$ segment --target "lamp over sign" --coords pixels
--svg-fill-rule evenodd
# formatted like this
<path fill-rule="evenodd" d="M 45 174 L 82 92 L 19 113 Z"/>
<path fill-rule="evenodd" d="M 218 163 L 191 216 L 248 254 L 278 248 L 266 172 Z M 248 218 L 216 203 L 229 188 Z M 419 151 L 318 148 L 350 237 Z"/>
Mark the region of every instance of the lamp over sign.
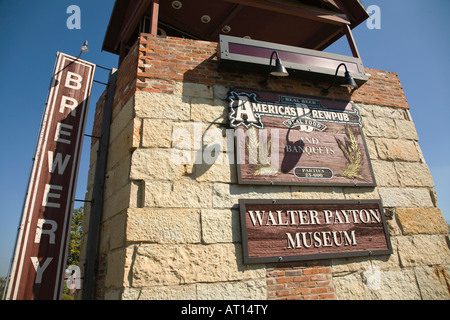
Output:
<path fill-rule="evenodd" d="M 345 78 L 343 82 L 339 85 L 342 87 L 351 88 L 349 89 L 355 90 L 359 87 L 358 86 L 348 70 L 346 64 L 344 63 L 340 63 L 336 69 L 336 70 L 334 78 L 333 83 L 327 88 L 322 89 L 322 95 L 324 96 L 328 95 L 330 89 L 335 85 L 338 73 L 339 70 L 341 66 L 344 66 L 345 70 Z"/>
<path fill-rule="evenodd" d="M 280 59 L 277 51 L 273 51 L 271 55 L 270 62 L 270 70 L 271 68 L 270 74 L 274 76 L 281 77 L 289 76 L 289 74 L 286 69 L 283 65 Z M 275 67 L 276 68 L 272 69 L 272 63 L 274 54 L 276 57 Z"/>

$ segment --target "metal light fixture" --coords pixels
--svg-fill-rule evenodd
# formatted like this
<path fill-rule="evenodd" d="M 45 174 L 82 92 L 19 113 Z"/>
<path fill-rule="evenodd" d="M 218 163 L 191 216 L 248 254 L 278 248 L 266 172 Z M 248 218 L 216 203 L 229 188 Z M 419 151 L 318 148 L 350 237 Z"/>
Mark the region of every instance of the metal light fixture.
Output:
<path fill-rule="evenodd" d="M 80 48 L 80 52 L 77 58 L 79 58 L 80 57 L 82 53 L 86 53 L 89 52 L 88 46 L 88 42 L 87 39 L 84 43 L 84 45 Z"/>
<path fill-rule="evenodd" d="M 322 95 L 326 96 L 329 92 L 329 88 L 330 89 L 335 85 L 337 77 L 338 72 L 341 66 L 344 66 L 345 70 L 345 77 L 344 81 L 339 86 L 344 87 L 352 89 L 352 91 L 358 88 L 358 86 L 348 70 L 346 64 L 342 63 L 337 67 L 333 82 L 328 88 L 324 89 L 322 89 Z"/>
<path fill-rule="evenodd" d="M 88 42 L 87 39 L 84 43 L 84 44 L 81 48 L 81 52 L 86 53 L 89 51 L 88 46 Z"/>
<path fill-rule="evenodd" d="M 270 58 L 269 71 L 266 75 L 265 79 L 259 82 L 262 88 L 267 88 L 269 75 L 275 76 L 278 77 L 284 77 L 289 76 L 289 74 L 285 67 L 283 65 L 280 59 L 277 51 L 273 51 Z M 272 66 L 272 62 L 275 54 L 276 58 L 275 67 Z"/>
<path fill-rule="evenodd" d="M 280 59 L 277 51 L 273 51 L 271 55 L 270 62 L 270 70 L 271 68 L 270 74 L 274 76 L 281 77 L 289 76 L 289 74 L 286 69 L 283 65 Z M 276 60 L 275 67 L 276 68 L 272 69 L 272 63 L 274 54 L 276 56 Z"/>
<path fill-rule="evenodd" d="M 351 89 L 355 89 L 359 87 L 358 86 L 353 78 L 347 70 L 346 69 L 344 82 L 339 85 L 342 87 L 346 87 Z"/>

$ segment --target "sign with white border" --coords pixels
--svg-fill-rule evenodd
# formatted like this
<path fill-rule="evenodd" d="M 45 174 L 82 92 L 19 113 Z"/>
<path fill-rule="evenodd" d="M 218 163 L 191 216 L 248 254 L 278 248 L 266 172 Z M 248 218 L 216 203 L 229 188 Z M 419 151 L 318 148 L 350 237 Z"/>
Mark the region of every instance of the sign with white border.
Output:
<path fill-rule="evenodd" d="M 6 296 L 6 300 L 59 300 L 62 293 L 64 275 L 74 198 L 76 189 L 76 184 L 91 90 L 96 65 L 62 53 L 57 53 L 57 57 L 50 90 L 43 118 L 20 225 Z"/>

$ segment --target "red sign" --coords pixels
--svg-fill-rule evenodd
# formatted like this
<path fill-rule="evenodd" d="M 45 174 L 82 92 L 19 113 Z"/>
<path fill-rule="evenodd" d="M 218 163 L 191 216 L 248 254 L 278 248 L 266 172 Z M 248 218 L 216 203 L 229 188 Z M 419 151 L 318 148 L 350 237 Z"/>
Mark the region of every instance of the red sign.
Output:
<path fill-rule="evenodd" d="M 290 185 L 371 186 L 376 185 L 362 129 L 362 120 L 358 110 L 350 101 L 266 91 L 257 91 L 234 87 L 229 96 L 230 104 L 230 126 L 236 129 L 237 145 L 238 183 L 245 184 Z"/>
<path fill-rule="evenodd" d="M 54 73 L 42 124 L 26 198 L 7 291 L 6 300 L 57 300 L 61 296 L 74 198 L 85 125 L 95 68 L 94 64 L 58 52 Z"/>
<path fill-rule="evenodd" d="M 377 200 L 240 200 L 241 223 L 243 243 L 244 263 L 262 263 L 295 261 L 364 256 L 393 254 L 381 201 Z"/>

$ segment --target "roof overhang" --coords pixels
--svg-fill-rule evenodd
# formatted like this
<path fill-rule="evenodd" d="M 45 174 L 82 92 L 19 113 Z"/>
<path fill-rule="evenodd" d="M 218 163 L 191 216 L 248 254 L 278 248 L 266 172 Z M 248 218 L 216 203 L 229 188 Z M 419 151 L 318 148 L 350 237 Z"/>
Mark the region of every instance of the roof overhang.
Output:
<path fill-rule="evenodd" d="M 144 15 L 156 19 L 161 32 L 168 30 L 177 32 L 195 39 L 218 42 L 220 33 L 236 37 L 243 37 L 297 47 L 318 50 L 323 50 L 368 18 L 368 13 L 359 0 L 178 0 L 181 6 L 176 6 L 172 0 L 116 0 L 107 31 L 104 39 L 103 50 L 120 55 L 120 47 L 122 43 L 130 45 L 136 40 L 140 24 Z"/>

